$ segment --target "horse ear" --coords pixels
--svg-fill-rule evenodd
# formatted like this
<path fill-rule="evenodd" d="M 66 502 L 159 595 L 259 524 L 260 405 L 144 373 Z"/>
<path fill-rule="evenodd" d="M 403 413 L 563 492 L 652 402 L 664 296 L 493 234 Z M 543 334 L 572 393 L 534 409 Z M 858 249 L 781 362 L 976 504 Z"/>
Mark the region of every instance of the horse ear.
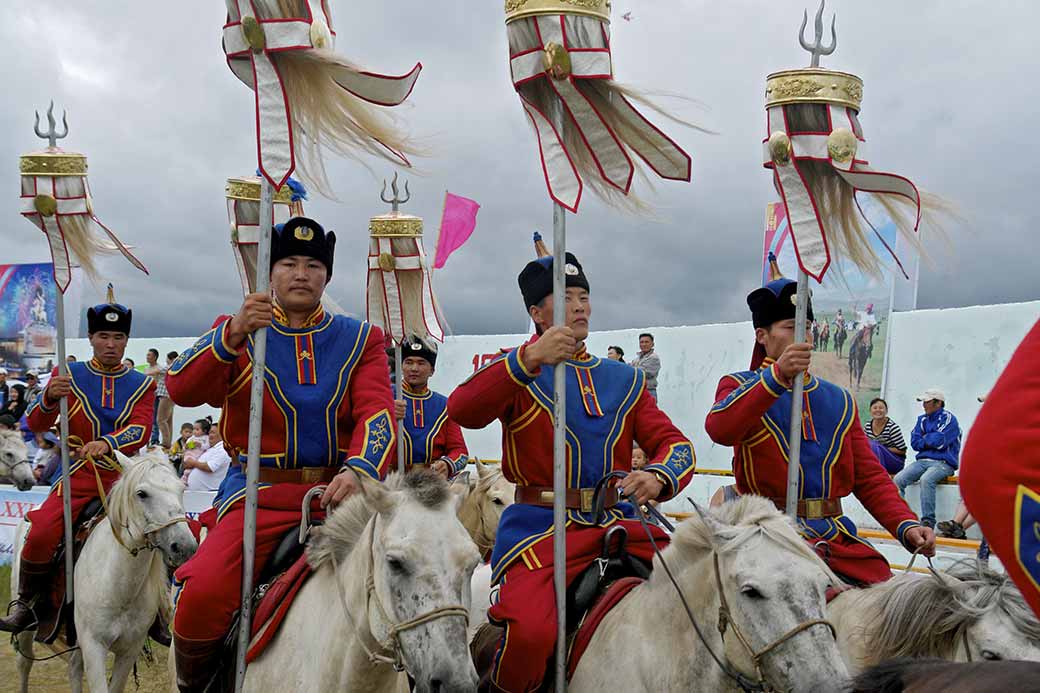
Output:
<path fill-rule="evenodd" d="M 470 479 L 471 473 L 468 471 L 463 471 L 454 478 L 451 483 L 451 487 L 460 486 L 468 490 L 470 483 Z"/>
<path fill-rule="evenodd" d="M 724 539 L 731 533 L 732 527 L 726 523 L 719 520 L 691 499 L 690 501 L 699 517 L 712 534 L 715 539 Z"/>
<path fill-rule="evenodd" d="M 452 498 L 454 506 L 454 512 L 457 513 L 468 496 L 470 492 L 470 488 L 467 475 L 467 479 L 460 483 L 458 477 L 449 487 L 449 492 Z"/>
<path fill-rule="evenodd" d="M 352 469 L 349 473 L 354 473 L 357 477 L 361 486 L 361 494 L 371 506 L 379 513 L 385 513 L 391 510 L 394 505 L 391 493 L 382 482 L 373 479 L 364 474 L 359 474 Z"/>
<path fill-rule="evenodd" d="M 491 470 L 490 466 L 478 459 L 474 458 L 478 474 L 478 477 L 482 479 L 486 477 L 491 474 Z"/>
<path fill-rule="evenodd" d="M 136 460 L 127 456 L 118 450 L 114 450 L 113 455 L 119 466 L 125 470 L 136 464 Z"/>

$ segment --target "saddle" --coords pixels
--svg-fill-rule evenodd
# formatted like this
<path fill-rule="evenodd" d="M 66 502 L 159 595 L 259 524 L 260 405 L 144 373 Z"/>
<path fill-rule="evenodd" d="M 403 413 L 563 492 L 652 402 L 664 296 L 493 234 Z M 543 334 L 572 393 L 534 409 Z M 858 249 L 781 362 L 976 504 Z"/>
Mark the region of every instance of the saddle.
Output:
<path fill-rule="evenodd" d="M 568 677 L 572 674 L 602 618 L 633 588 L 650 577 L 651 565 L 625 551 L 628 536 L 625 527 L 615 526 L 609 529 L 604 537 L 601 555 L 573 580 L 567 591 L 566 614 L 568 649 Z M 480 678 L 479 691 L 492 691 L 491 676 L 497 651 L 504 629 L 492 624 L 485 624 L 475 635 L 470 647 L 472 657 Z M 547 682 L 542 689 L 551 690 L 552 667 L 546 672 Z"/>
<path fill-rule="evenodd" d="M 77 641 L 74 619 L 73 603 L 66 603 L 65 543 L 64 534 L 52 561 L 51 573 L 53 577 L 50 589 L 40 596 L 34 608 L 38 623 L 35 639 L 37 642 L 49 645 L 60 637 L 70 647 L 75 646 Z M 93 498 L 73 521 L 73 559 L 75 564 L 90 533 L 105 516 L 103 504 L 100 498 Z"/>

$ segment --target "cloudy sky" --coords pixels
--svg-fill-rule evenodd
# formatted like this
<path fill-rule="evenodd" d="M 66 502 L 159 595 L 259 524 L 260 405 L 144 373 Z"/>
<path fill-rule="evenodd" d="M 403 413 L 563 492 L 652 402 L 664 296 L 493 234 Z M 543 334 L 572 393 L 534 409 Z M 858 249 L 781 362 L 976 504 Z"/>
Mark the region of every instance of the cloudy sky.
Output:
<path fill-rule="evenodd" d="M 219 45 L 226 6 L 218 0 L 159 2 L 37 0 L 9 7 L 0 28 L 5 94 L 0 102 L 0 183 L 0 213 L 8 220 L 0 232 L 0 263 L 48 260 L 43 236 L 18 216 L 17 156 L 40 146 L 32 131 L 33 111 L 52 99 L 69 113 L 71 134 L 61 145 L 88 155 L 96 212 L 150 267 L 148 278 L 116 259 L 103 262 L 104 279 L 116 281 L 119 299 L 135 307 L 135 332 L 142 336 L 185 336 L 201 333 L 218 312 L 234 310 L 241 293 L 228 244 L 223 181 L 254 170 L 253 99 L 227 68 Z M 615 0 L 615 15 L 631 10 L 634 20 L 614 22 L 615 74 L 624 82 L 693 98 L 666 104 L 680 115 L 719 133 L 713 136 L 670 126 L 668 130 L 693 156 L 693 184 L 667 183 L 637 190 L 655 206 L 656 221 L 624 217 L 586 196 L 579 215 L 569 217 L 569 246 L 581 259 L 593 285 L 597 329 L 745 320 L 744 296 L 758 279 L 764 205 L 775 196 L 761 162 L 764 77 L 768 72 L 807 64 L 796 37 L 804 1 Z M 823 66 L 855 72 L 866 81 L 862 119 L 876 167 L 905 175 L 956 204 L 964 220 L 948 228 L 949 244 L 931 244 L 934 265 L 922 269 L 921 308 L 1040 299 L 1034 171 L 1040 148 L 1035 132 L 1040 102 L 1033 84 L 1040 62 L 1034 35 L 1040 8 L 1033 2 L 831 0 L 838 13 L 838 50 Z M 428 253 L 432 253 L 444 190 L 474 198 L 482 204 L 475 235 L 436 277 L 437 290 L 454 333 L 520 332 L 526 324 L 514 278 L 531 254 L 531 231 L 551 232 L 551 212 L 530 131 L 509 80 L 500 0 L 361 2 L 332 0 L 339 53 L 375 70 L 401 74 L 419 59 L 425 68 L 402 115 L 432 153 L 409 178 L 414 198 L 407 210 L 426 219 Z M 329 166 L 338 202 L 313 197 L 306 210 L 338 234 L 336 277 L 328 290 L 346 309 L 361 313 L 368 218 L 385 210 L 378 198 L 382 178 L 393 173 L 390 164 L 373 160 L 371 171 L 348 161 Z M 87 285 L 88 302 L 104 293 Z"/>

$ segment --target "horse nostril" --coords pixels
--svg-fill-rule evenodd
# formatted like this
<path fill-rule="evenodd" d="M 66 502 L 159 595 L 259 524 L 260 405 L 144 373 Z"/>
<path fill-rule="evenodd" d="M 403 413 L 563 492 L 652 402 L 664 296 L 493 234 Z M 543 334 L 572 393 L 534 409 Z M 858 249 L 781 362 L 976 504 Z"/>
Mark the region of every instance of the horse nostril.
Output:
<path fill-rule="evenodd" d="M 176 542 L 171 543 L 171 548 L 172 552 L 176 553 L 180 553 L 180 545 Z"/>
<path fill-rule="evenodd" d="M 442 690 L 442 680 L 435 678 L 430 680 L 430 688 L 433 693 L 436 693 Z"/>

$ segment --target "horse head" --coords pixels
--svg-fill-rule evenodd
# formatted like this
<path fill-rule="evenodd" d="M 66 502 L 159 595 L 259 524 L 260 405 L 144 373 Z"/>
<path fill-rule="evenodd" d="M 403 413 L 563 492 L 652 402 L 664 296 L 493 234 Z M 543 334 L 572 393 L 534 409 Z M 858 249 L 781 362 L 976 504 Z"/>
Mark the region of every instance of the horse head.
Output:
<path fill-rule="evenodd" d="M 150 448 L 131 459 L 116 450 L 115 456 L 123 470 L 120 478 L 113 486 L 108 497 L 108 516 L 118 541 L 133 554 L 143 549 L 154 549 L 161 552 L 167 565 L 176 568 L 188 560 L 197 550 L 198 545 L 187 525 L 183 501 L 184 487 L 163 451 L 158 448 Z"/>
<path fill-rule="evenodd" d="M 452 492 L 461 496 L 459 514 L 459 519 L 482 554 L 489 553 L 494 544 L 500 519 L 506 508 L 514 502 L 515 485 L 507 480 L 497 466 L 486 464 L 476 459 L 477 479 L 473 480 L 468 472 L 462 472 L 451 485 Z"/>
<path fill-rule="evenodd" d="M 414 678 L 416 692 L 472 690 L 477 686 L 477 676 L 468 652 L 466 633 L 472 574 L 481 557 L 456 515 L 462 499 L 449 492 L 448 484 L 433 472 L 422 470 L 403 475 L 395 474 L 384 484 L 361 476 L 362 492 L 333 511 L 308 548 L 308 558 L 315 568 L 327 561 L 333 564 L 340 587 L 354 579 L 361 566 L 368 565 L 367 619 L 372 638 Z"/>
<path fill-rule="evenodd" d="M 763 680 L 777 690 L 826 690 L 848 677 L 829 623 L 825 619 L 826 589 L 838 579 L 804 542 L 793 525 L 768 499 L 747 495 L 681 523 L 665 556 L 688 551 L 711 564 L 707 587 L 703 572 L 698 583 L 688 585 L 688 594 L 706 590 L 719 605 L 719 629 L 722 633 L 722 656 L 739 672 L 750 680 Z"/>
<path fill-rule="evenodd" d="M 29 458 L 28 448 L 18 431 L 0 431 L 0 479 L 8 479 L 21 491 L 28 491 L 35 485 L 36 481 Z"/>

